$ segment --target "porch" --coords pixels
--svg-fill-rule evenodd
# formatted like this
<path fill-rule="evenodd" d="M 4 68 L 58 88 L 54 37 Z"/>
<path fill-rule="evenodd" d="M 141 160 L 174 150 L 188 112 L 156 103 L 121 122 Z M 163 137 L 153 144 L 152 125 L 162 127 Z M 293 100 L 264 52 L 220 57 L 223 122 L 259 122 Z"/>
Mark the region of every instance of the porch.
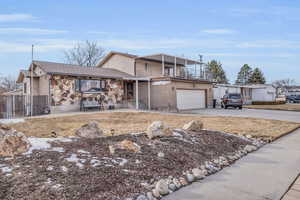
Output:
<path fill-rule="evenodd" d="M 125 108 L 134 109 L 150 109 L 150 79 L 146 78 L 137 78 L 131 77 L 123 78 L 93 77 L 71 76 L 62 76 L 56 75 L 51 77 L 50 84 L 51 112 L 54 113 L 84 111 L 88 109 L 103 110 L 121 109 Z M 142 101 L 140 98 L 140 90 L 139 88 L 141 83 L 148 83 L 149 92 L 147 92 L 147 100 Z"/>

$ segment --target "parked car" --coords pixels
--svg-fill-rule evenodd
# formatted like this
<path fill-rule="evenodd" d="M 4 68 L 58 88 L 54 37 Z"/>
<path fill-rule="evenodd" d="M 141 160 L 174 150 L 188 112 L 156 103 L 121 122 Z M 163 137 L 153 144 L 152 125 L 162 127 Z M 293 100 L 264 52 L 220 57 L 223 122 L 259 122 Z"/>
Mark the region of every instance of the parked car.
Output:
<path fill-rule="evenodd" d="M 231 93 L 224 95 L 224 96 L 221 100 L 221 107 L 227 109 L 228 107 L 232 107 L 242 109 L 243 105 L 243 102 L 241 94 L 235 93 Z"/>
<path fill-rule="evenodd" d="M 300 103 L 300 95 L 291 95 L 286 97 L 287 101 L 287 102 L 292 103 Z"/>

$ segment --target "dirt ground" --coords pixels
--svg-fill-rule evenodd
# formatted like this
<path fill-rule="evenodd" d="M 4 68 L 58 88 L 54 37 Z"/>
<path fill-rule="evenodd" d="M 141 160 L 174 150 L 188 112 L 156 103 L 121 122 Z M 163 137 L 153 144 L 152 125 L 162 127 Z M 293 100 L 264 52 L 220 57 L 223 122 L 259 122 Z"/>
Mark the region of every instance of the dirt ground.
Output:
<path fill-rule="evenodd" d="M 245 108 L 256 109 L 260 109 L 275 110 L 279 110 L 292 111 L 296 111 L 300 112 L 300 104 L 283 104 L 279 105 L 248 105 L 244 106 Z"/>
<path fill-rule="evenodd" d="M 118 200 L 135 197 L 139 194 L 151 191 L 150 185 L 163 178 L 174 177 L 178 178 L 183 176 L 182 173 L 204 164 L 207 161 L 224 156 L 234 155 L 237 150 L 242 149 L 248 144 L 252 144 L 251 140 L 246 140 L 242 138 L 231 135 L 218 132 L 206 131 L 188 133 L 178 132 L 172 136 L 159 138 L 152 140 L 148 139 L 145 134 L 133 135 L 123 135 L 111 137 L 106 137 L 98 139 L 67 139 L 70 141 L 49 141 L 51 148 L 31 150 L 31 153 L 25 155 L 17 156 L 13 159 L 8 160 L 0 157 L 0 199 L 5 200 L 15 200 L 26 199 L 30 200 L 49 199 L 68 199 L 76 200 L 87 199 Z M 124 140 L 124 139 L 131 140 L 141 147 L 140 152 L 136 153 L 124 150 L 117 150 L 114 155 L 109 153 L 109 145 Z M 42 139 L 38 139 L 31 138 L 34 143 L 39 144 Z M 164 156 L 157 156 L 162 152 Z M 37 146 L 46 146 L 41 144 Z"/>
<path fill-rule="evenodd" d="M 147 128 L 148 125 L 157 120 L 163 121 L 170 126 L 174 128 L 181 128 L 186 123 L 192 120 L 199 120 L 203 121 L 205 129 L 219 131 L 236 134 L 247 135 L 251 135 L 255 137 L 263 137 L 275 139 L 276 138 L 299 127 L 299 124 L 291 122 L 272 120 L 247 118 L 231 117 L 195 116 L 191 115 L 165 114 L 141 112 L 113 112 L 109 113 L 95 113 L 60 117 L 48 118 L 35 118 L 26 120 L 25 122 L 12 125 L 12 127 L 24 133 L 28 136 L 43 137 L 51 137 L 52 131 L 56 132 L 58 137 L 63 136 L 73 136 L 76 130 L 84 124 L 93 121 L 99 122 L 99 127 L 103 128 L 107 135 L 111 135 L 111 133 L 115 133 L 116 135 L 128 133 L 144 132 Z"/>

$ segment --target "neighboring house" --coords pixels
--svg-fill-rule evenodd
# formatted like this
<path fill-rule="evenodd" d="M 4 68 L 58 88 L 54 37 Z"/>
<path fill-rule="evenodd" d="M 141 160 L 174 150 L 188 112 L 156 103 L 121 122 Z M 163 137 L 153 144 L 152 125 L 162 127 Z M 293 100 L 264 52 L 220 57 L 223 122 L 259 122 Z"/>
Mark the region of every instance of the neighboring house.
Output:
<path fill-rule="evenodd" d="M 240 85 L 220 84 L 215 84 L 213 90 L 214 95 L 214 99 L 216 99 L 218 103 L 220 103 L 221 99 L 225 94 L 230 93 L 237 93 L 242 94 L 244 104 L 250 104 L 254 101 L 275 101 L 276 99 L 276 89 L 273 85 L 265 84 L 260 84 Z"/>
<path fill-rule="evenodd" d="M 300 86 L 287 86 L 286 89 L 285 94 L 286 96 L 293 95 L 300 95 Z"/>
<path fill-rule="evenodd" d="M 212 105 L 212 84 L 201 71 L 201 63 L 188 59 L 162 54 L 141 57 L 129 54 L 117 52 L 111 52 L 94 67 L 85 67 L 58 63 L 38 61 L 33 61 L 28 71 L 24 70 L 21 71 L 18 79 L 18 83 L 23 83 L 23 95 L 31 95 L 31 70 L 33 70 L 33 95 L 48 95 L 52 112 L 71 111 L 78 111 L 82 102 L 94 99 L 103 103 L 104 108 L 119 107 L 134 107 L 138 109 L 146 109 L 174 111 L 188 109 L 194 109 L 205 108 Z M 190 71 L 197 72 L 192 75 Z"/>

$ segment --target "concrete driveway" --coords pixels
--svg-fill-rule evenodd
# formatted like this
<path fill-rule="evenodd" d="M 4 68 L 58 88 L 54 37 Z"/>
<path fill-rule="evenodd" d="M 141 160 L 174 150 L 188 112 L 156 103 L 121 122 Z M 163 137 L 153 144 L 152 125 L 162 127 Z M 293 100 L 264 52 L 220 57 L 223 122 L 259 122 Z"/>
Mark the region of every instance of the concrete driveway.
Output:
<path fill-rule="evenodd" d="M 217 108 L 219 109 L 205 109 L 201 110 L 185 111 L 181 113 L 192 114 L 208 115 L 227 116 L 248 117 L 260 118 L 269 119 L 282 120 L 289 121 L 300 122 L 300 112 L 288 111 L 267 110 L 251 109 L 244 109 L 240 110 L 236 109 L 221 109 Z"/>
<path fill-rule="evenodd" d="M 226 168 L 215 174 L 208 177 L 201 181 L 186 187 L 162 199 L 165 200 L 239 200 L 279 200 L 284 194 L 292 183 L 297 177 L 300 171 L 300 128 L 294 132 L 270 144 L 266 145 L 259 150 L 244 157 L 231 166 Z M 300 122 L 300 113 L 295 112 L 243 109 L 245 110 L 232 110 L 208 109 L 189 112 L 188 113 L 204 115 L 236 116 L 284 120 Z"/>

